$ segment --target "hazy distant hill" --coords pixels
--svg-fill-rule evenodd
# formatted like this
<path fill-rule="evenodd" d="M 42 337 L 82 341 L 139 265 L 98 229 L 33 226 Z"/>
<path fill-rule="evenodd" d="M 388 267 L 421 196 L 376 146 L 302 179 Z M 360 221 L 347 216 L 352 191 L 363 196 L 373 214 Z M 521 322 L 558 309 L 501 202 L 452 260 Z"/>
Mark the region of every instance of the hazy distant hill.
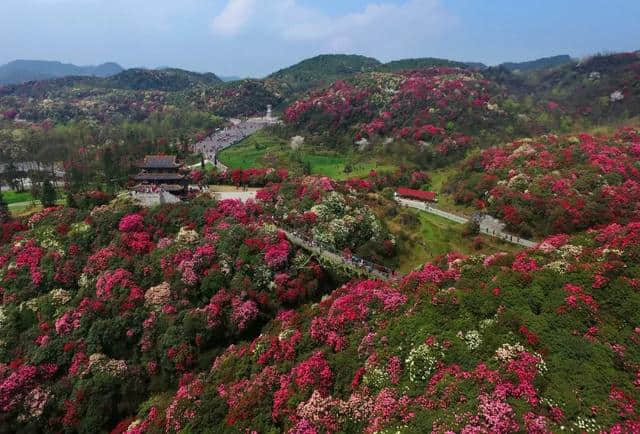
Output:
<path fill-rule="evenodd" d="M 290 67 L 278 71 L 270 75 L 268 79 L 277 80 L 289 93 L 302 92 L 317 87 L 329 84 L 336 80 L 343 79 L 361 72 L 367 72 L 377 69 L 381 64 L 379 61 L 373 58 L 357 55 L 320 55 L 301 62 Z"/>
<path fill-rule="evenodd" d="M 547 57 L 525 62 L 507 62 L 499 65 L 511 71 L 528 72 L 560 66 L 574 62 L 569 55 L 559 55 L 557 56 Z"/>
<path fill-rule="evenodd" d="M 242 80 L 242 78 L 238 76 L 219 76 L 220 79 L 224 82 L 230 82 L 235 81 Z"/>
<path fill-rule="evenodd" d="M 87 76 L 108 77 L 120 73 L 124 69 L 116 63 L 106 63 L 96 66 L 80 66 L 53 61 L 29 60 L 15 60 L 0 67 L 0 85 L 14 84 L 37 80 L 42 80 L 72 76 Z"/>

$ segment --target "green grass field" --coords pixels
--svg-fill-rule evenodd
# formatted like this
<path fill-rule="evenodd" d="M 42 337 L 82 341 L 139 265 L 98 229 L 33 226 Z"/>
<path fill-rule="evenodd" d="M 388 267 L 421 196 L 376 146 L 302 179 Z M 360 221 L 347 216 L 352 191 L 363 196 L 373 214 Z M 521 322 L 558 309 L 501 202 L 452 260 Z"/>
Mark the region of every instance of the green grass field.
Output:
<path fill-rule="evenodd" d="M 311 149 L 304 149 L 294 152 L 286 141 L 263 130 L 258 132 L 247 138 L 238 144 L 226 149 L 220 153 L 219 157 L 221 162 L 229 167 L 245 169 L 250 168 L 275 167 L 275 168 L 284 167 L 290 169 L 299 167 L 301 161 L 310 165 L 311 174 L 328 176 L 334 179 L 340 180 L 348 178 L 366 176 L 372 169 L 381 170 L 396 170 L 394 165 L 372 159 L 364 159 L 359 155 L 349 155 L 327 152 L 316 152 Z M 344 170 L 348 164 L 353 169 L 347 174 Z"/>
<path fill-rule="evenodd" d="M 9 204 L 9 210 L 14 217 L 25 217 L 29 215 L 39 211 L 43 208 L 39 200 L 32 200 L 34 201 L 18 202 Z M 57 205 L 66 205 L 66 199 L 62 198 L 55 201 Z"/>
<path fill-rule="evenodd" d="M 486 236 L 481 236 L 484 242 L 484 246 L 478 250 L 473 247 L 472 242 L 474 237 L 464 237 L 462 233 L 464 226 L 431 214 L 412 210 L 404 210 L 418 217 L 419 225 L 415 228 L 406 228 L 396 219 L 386 221 L 392 233 L 397 235 L 402 231 L 410 234 L 409 240 L 404 240 L 401 244 L 399 271 L 406 273 L 432 259 L 451 251 L 455 251 L 465 254 L 490 254 L 499 251 L 511 252 L 518 250 L 518 247 L 494 238 Z"/>
<path fill-rule="evenodd" d="M 323 155 L 305 154 L 302 158 L 303 161 L 309 161 L 311 168 L 311 173 L 330 177 L 337 180 L 341 180 L 349 178 L 366 176 L 372 170 L 396 170 L 395 166 L 372 160 L 354 163 L 353 160 L 345 156 L 335 155 Z M 344 169 L 351 161 L 352 170 L 347 173 Z"/>
<path fill-rule="evenodd" d="M 3 191 L 2 194 L 3 197 L 8 204 L 20 203 L 21 202 L 33 201 L 34 199 L 30 192 L 27 191 L 23 192 L 18 192 L 11 190 L 7 191 Z"/>
<path fill-rule="evenodd" d="M 257 132 L 235 145 L 220 152 L 219 158 L 222 163 L 231 168 L 238 168 L 242 169 L 266 167 L 270 156 L 277 158 L 281 154 L 285 153 L 289 150 L 289 146 L 285 141 L 263 130 Z"/>

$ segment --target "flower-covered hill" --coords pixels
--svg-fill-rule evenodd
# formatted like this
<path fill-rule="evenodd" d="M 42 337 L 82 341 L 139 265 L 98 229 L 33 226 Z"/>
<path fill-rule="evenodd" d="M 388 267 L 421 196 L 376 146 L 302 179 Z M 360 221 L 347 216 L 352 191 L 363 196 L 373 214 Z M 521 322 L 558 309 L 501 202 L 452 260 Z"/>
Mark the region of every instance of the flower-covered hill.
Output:
<path fill-rule="evenodd" d="M 574 237 L 563 235 L 551 237 L 536 248 L 519 253 L 466 258 L 450 254 L 397 282 L 355 281 L 341 287 L 319 303 L 280 312 L 263 333 L 251 342 L 229 346 L 203 373 L 184 373 L 174 395 L 157 394 L 141 406 L 136 420 L 124 419 L 119 426 L 129 433 L 190 432 L 325 433 L 351 432 L 382 433 L 459 432 L 463 433 L 558 432 L 638 432 L 640 428 L 640 265 L 640 224 L 633 223 L 627 226 L 615 225 Z"/>
<path fill-rule="evenodd" d="M 279 83 L 267 79 L 263 80 L 247 79 L 225 83 L 215 86 L 210 86 L 203 90 L 198 88 L 176 95 L 181 99 L 188 101 L 200 108 L 214 113 L 221 116 L 252 116 L 256 115 L 265 116 L 267 105 L 277 106 L 282 103 L 284 96 L 284 91 Z"/>
<path fill-rule="evenodd" d="M 190 110 L 196 108 L 202 111 L 222 116 L 252 115 L 265 112 L 267 104 L 276 105 L 283 101 L 277 83 L 261 80 L 244 80 L 231 83 L 223 83 L 212 74 L 200 74 L 176 69 L 156 70 L 130 69 L 110 78 L 82 77 L 69 77 L 0 87 L 0 119 L 17 119 L 30 122 L 39 122 L 48 119 L 56 123 L 85 120 L 101 123 L 112 123 L 120 121 L 138 121 L 146 119 L 153 114 L 173 109 Z"/>
<path fill-rule="evenodd" d="M 546 104 L 554 116 L 568 116 L 580 120 L 584 120 L 585 124 L 615 121 L 640 115 L 640 51 L 636 51 L 594 56 L 584 59 L 577 63 L 572 63 L 557 69 L 541 71 L 525 88 L 527 92 L 535 94 L 542 105 Z"/>
<path fill-rule="evenodd" d="M 434 67 L 420 70 L 391 73 L 374 72 L 363 74 L 346 81 L 339 81 L 326 90 L 316 92 L 290 105 L 285 111 L 284 118 L 288 124 L 311 132 L 332 131 L 334 135 L 346 134 L 352 142 L 365 138 L 370 141 L 380 138 L 393 138 L 421 144 L 416 149 L 416 159 L 439 164 L 453 156 L 461 156 L 468 148 L 473 136 L 479 139 L 497 126 L 512 122 L 513 116 L 503 110 L 502 104 L 506 97 L 505 91 L 493 82 L 487 80 L 478 72 L 453 67 Z"/>
<path fill-rule="evenodd" d="M 257 194 L 267 213 L 279 222 L 280 227 L 300 234 L 327 250 L 340 253 L 348 257 L 353 254 L 380 264 L 395 265 L 396 241 L 370 208 L 363 204 L 363 199 L 349 182 L 341 183 L 334 182 L 326 177 L 306 177 L 299 180 L 269 185 Z M 370 186 L 367 181 L 362 181 Z"/>
<path fill-rule="evenodd" d="M 447 189 L 453 193 L 455 201 L 462 204 L 472 204 L 504 220 L 508 228 L 526 236 L 542 236 L 561 232 L 572 233 L 594 226 L 612 223 L 626 223 L 640 219 L 640 132 L 633 128 L 626 128 L 611 136 L 593 136 L 585 134 L 561 137 L 549 135 L 533 139 L 518 140 L 503 146 L 491 148 L 469 158 Z"/>
<path fill-rule="evenodd" d="M 0 226 L 0 432 L 104 432 L 112 429 L 121 419 L 134 415 L 148 397 L 174 390 L 183 374 L 208 368 L 222 348 L 240 339 L 255 338 L 262 326 L 284 308 L 293 308 L 334 288 L 333 277 L 310 256 L 290 244 L 274 226 L 259 204 L 198 198 L 189 203 L 142 210 L 120 200 L 87 213 L 63 207 L 46 209 L 25 223 L 13 222 Z"/>

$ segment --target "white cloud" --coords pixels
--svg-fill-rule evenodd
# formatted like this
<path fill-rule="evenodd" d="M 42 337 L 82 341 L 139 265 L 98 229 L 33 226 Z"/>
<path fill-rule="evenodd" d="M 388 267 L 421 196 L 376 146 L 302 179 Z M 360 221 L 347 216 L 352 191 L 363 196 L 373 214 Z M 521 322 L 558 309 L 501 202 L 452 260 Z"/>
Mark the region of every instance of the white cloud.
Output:
<path fill-rule="evenodd" d="M 271 38 L 281 43 L 302 43 L 322 51 L 338 52 L 351 51 L 365 52 L 382 57 L 398 57 L 405 54 L 415 53 L 416 49 L 443 35 L 446 30 L 456 25 L 457 20 L 441 6 L 440 0 L 409 0 L 401 4 L 385 2 L 371 3 L 360 11 L 339 16 L 332 16 L 317 8 L 302 5 L 296 0 L 229 0 L 222 11 L 213 19 L 212 26 L 213 32 L 221 36 L 234 37 L 250 34 L 258 29 L 266 37 Z M 423 47 L 425 52 L 429 47 Z"/>
<path fill-rule="evenodd" d="M 225 35 L 234 35 L 241 31 L 243 27 L 251 18 L 255 9 L 260 9 L 255 0 L 229 0 L 227 4 L 221 12 L 214 19 L 212 23 L 212 27 L 215 32 Z"/>

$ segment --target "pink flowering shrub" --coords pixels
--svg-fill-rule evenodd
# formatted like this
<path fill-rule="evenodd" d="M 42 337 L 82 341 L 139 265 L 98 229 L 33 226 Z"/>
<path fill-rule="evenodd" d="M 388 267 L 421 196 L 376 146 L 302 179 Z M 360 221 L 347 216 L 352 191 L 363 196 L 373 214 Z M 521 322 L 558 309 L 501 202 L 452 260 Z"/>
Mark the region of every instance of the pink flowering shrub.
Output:
<path fill-rule="evenodd" d="M 396 282 L 355 281 L 341 287 L 318 304 L 280 314 L 259 337 L 246 344 L 232 346 L 217 358 L 207 378 L 213 395 L 189 406 L 195 412 L 194 428 L 209 422 L 199 408 L 218 402 L 219 424 L 239 431 L 330 432 L 376 432 L 405 425 L 414 428 L 431 426 L 434 432 L 555 432 L 566 426 L 579 427 L 586 423 L 615 432 L 633 431 L 638 422 L 636 351 L 630 349 L 640 342 L 640 333 L 627 324 L 622 332 L 607 327 L 624 309 L 630 317 L 636 315 L 619 303 L 607 303 L 613 291 L 591 288 L 592 272 L 604 273 L 617 295 L 625 294 L 635 308 L 640 285 L 631 269 L 614 265 L 612 256 L 600 259 L 614 249 L 617 262 L 637 253 L 640 231 L 633 225 L 597 229 L 587 235 L 554 237 L 545 242 L 553 248 L 537 248 L 518 254 L 505 254 L 488 261 L 449 254 L 434 264 L 427 265 Z M 570 266 L 562 277 L 546 266 L 557 261 L 558 250 L 567 245 L 582 245 L 582 251 L 565 257 Z M 611 379 L 603 389 L 599 380 L 588 375 L 592 368 L 608 372 Z M 582 403 L 579 408 L 567 404 L 575 396 Z M 581 364 L 567 362 L 577 357 Z"/>
<path fill-rule="evenodd" d="M 142 231 L 144 227 L 143 217 L 139 213 L 134 213 L 124 216 L 120 221 L 118 227 L 119 231 L 125 233 Z"/>
<path fill-rule="evenodd" d="M 288 258 L 290 249 L 289 244 L 286 240 L 280 239 L 276 244 L 270 245 L 266 248 L 264 256 L 265 257 L 265 261 L 270 268 L 276 268 L 286 263 Z"/>
<path fill-rule="evenodd" d="M 325 272 L 313 258 L 293 268 L 291 263 L 298 249 L 262 226 L 271 219 L 259 203 L 230 200 L 217 202 L 206 199 L 195 199 L 191 202 L 138 211 L 132 206 L 102 206 L 88 213 L 52 208 L 33 216 L 28 224 L 11 234 L 9 242 L 0 246 L 0 340 L 7 351 L 0 351 L 0 421 L 7 430 L 19 432 L 26 422 L 35 430 L 102 431 L 118 430 L 179 429 L 196 416 L 194 410 L 204 386 L 193 373 L 210 363 L 204 360 L 238 339 L 255 339 L 261 327 L 285 305 L 292 308 L 326 291 Z M 143 423 L 135 426 L 135 412 L 157 386 L 179 390 L 179 396 L 168 405 L 151 407 Z M 301 338 L 300 331 L 277 341 L 263 356 L 264 364 L 272 360 L 294 360 Z"/>

